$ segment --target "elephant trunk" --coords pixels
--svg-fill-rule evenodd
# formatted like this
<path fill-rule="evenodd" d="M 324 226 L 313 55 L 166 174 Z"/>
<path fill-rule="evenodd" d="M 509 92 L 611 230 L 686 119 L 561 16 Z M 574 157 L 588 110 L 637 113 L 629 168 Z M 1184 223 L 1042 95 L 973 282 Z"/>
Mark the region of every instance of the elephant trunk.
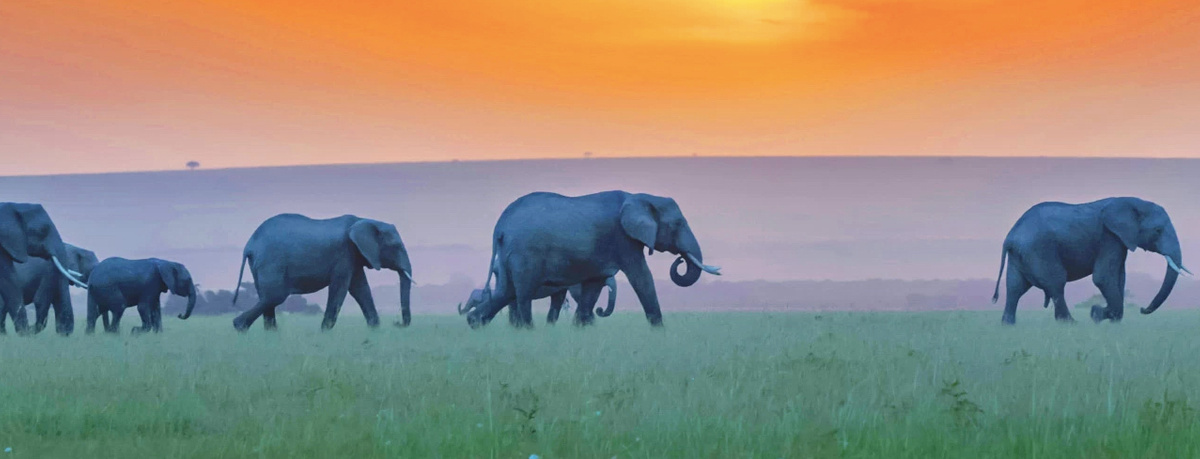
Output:
<path fill-rule="evenodd" d="M 1178 278 L 1181 271 L 1189 272 L 1183 267 L 1181 253 L 1177 241 L 1171 250 L 1165 250 L 1163 254 L 1167 261 L 1168 266 L 1160 289 L 1149 305 L 1141 310 L 1141 314 L 1150 314 L 1157 310 L 1165 301 L 1171 292 Z"/>
<path fill-rule="evenodd" d="M 194 284 L 192 284 L 187 296 L 188 300 L 186 309 L 184 313 L 177 316 L 180 319 L 186 320 L 190 317 L 192 313 L 197 300 L 197 290 Z"/>
<path fill-rule="evenodd" d="M 616 302 L 616 284 L 615 277 L 609 277 L 606 282 L 606 284 L 609 290 L 607 307 L 604 309 L 596 308 L 595 314 L 601 317 L 608 317 L 613 313 Z M 675 271 L 673 268 L 672 273 L 673 275 Z"/>
<path fill-rule="evenodd" d="M 468 313 L 471 309 L 470 307 L 464 308 L 464 303 L 460 302 L 457 306 L 457 311 L 460 315 L 464 315 Z"/>
<path fill-rule="evenodd" d="M 411 295 L 412 281 L 411 276 L 406 272 L 402 271 L 400 275 L 400 295 L 401 317 L 401 321 L 398 325 L 405 327 L 409 326 L 411 322 L 410 299 Z"/>

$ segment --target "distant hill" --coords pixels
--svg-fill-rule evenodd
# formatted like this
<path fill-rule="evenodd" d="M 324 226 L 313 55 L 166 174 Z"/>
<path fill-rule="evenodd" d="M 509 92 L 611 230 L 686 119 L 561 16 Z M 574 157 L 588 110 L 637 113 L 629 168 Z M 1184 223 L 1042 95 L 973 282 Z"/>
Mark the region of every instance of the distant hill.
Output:
<path fill-rule="evenodd" d="M 354 165 L 0 178 L 0 200 L 45 203 L 67 241 L 95 250 L 99 256 L 162 257 L 186 263 L 204 289 L 233 289 L 243 243 L 262 220 L 281 212 L 298 212 L 321 218 L 350 213 L 396 223 L 411 251 L 418 283 L 414 296 L 439 285 L 483 283 L 492 225 L 510 201 L 531 191 L 555 191 L 571 196 L 616 188 L 672 196 L 679 202 L 704 247 L 706 260 L 723 267 L 724 276 L 688 290 L 664 286 L 663 297 L 698 295 L 695 301 L 680 301 L 700 308 L 701 300 L 767 304 L 771 307 L 805 307 L 833 303 L 818 298 L 823 284 L 818 281 L 990 279 L 978 294 L 988 299 L 999 264 L 1001 241 L 1017 217 L 1032 204 L 1048 200 L 1080 202 L 1116 195 L 1133 195 L 1156 201 L 1168 209 L 1181 235 L 1185 256 L 1200 247 L 1199 160 L 1167 159 L 967 158 L 815 158 L 688 158 L 551 160 Z M 1140 251 L 1130 256 L 1130 271 L 1161 280 L 1163 259 Z M 791 284 L 797 302 L 759 301 L 748 292 L 761 292 Z M 662 254 L 649 258 L 656 276 L 664 281 L 671 258 Z M 393 274 L 372 272 L 372 283 L 380 288 L 397 282 Z M 949 300 L 917 297 L 912 304 L 932 308 Z M 916 295 L 941 295 L 942 286 L 925 293 L 907 288 L 898 289 Z M 1179 287 L 1182 294 L 1195 280 L 1183 277 Z M 887 305 L 910 303 L 886 296 Z M 963 292 L 961 304 L 977 302 Z"/>

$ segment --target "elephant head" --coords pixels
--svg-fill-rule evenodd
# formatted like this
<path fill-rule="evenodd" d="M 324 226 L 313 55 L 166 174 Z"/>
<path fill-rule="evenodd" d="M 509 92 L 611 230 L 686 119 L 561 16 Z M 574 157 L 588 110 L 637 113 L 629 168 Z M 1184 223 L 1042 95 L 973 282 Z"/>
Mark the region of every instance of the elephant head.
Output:
<path fill-rule="evenodd" d="M 1148 306 L 1140 310 L 1144 314 L 1151 314 L 1167 299 L 1181 271 L 1191 274 L 1183 265 L 1180 246 L 1176 232 L 1165 209 L 1154 203 L 1135 198 L 1115 198 L 1101 210 L 1100 218 L 1106 231 L 1116 236 L 1128 251 L 1133 251 L 1138 248 L 1160 254 L 1166 258 L 1167 266 L 1165 277 L 1159 291 Z"/>
<path fill-rule="evenodd" d="M 55 225 L 43 206 L 36 204 L 14 203 L 0 203 L 0 248 L 15 262 L 26 262 L 30 256 L 51 260 L 59 271 L 71 282 L 86 288 L 86 283 L 78 277 L 80 273 L 68 270 L 63 264 L 70 260 L 66 247 Z"/>
<path fill-rule="evenodd" d="M 674 253 L 679 256 L 672 265 L 670 275 L 672 281 L 677 285 L 684 287 L 692 285 L 700 278 L 701 271 L 720 276 L 719 267 L 704 265 L 700 246 L 676 202 L 672 199 L 645 194 L 633 194 L 625 201 L 620 210 L 620 224 L 626 234 L 649 249 L 650 253 L 657 251 Z M 677 267 L 685 262 L 688 270 L 682 275 L 678 273 Z"/>
<path fill-rule="evenodd" d="M 385 269 L 395 271 L 399 274 L 402 322 L 395 324 L 399 326 L 408 326 L 411 322 L 410 304 L 411 288 L 413 283 L 411 261 L 395 225 L 373 220 L 362 219 L 352 225 L 348 231 L 348 237 L 364 260 L 364 265 L 374 270 Z"/>
<path fill-rule="evenodd" d="M 460 303 L 457 307 L 458 313 L 462 315 L 466 314 L 475 308 L 487 302 L 490 297 L 490 291 L 483 289 L 474 289 L 470 294 L 466 303 Z"/>
<path fill-rule="evenodd" d="M 67 253 L 67 259 L 64 265 L 70 271 L 78 274 L 77 278 L 85 283 L 89 281 L 90 275 L 94 268 L 99 262 L 98 258 L 94 252 L 69 244 L 65 244 Z"/>
<path fill-rule="evenodd" d="M 189 271 L 182 264 L 163 260 L 153 259 L 160 277 L 161 285 L 161 292 L 166 292 L 168 291 L 174 295 L 187 298 L 188 302 L 185 312 L 177 317 L 183 319 L 189 318 L 194 308 L 197 298 L 197 293 L 195 285 Z"/>

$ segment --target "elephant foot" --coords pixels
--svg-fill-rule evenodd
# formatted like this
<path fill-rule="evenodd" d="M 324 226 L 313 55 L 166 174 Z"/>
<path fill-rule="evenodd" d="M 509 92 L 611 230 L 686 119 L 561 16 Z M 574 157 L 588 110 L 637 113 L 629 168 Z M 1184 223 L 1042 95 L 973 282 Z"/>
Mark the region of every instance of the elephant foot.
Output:
<path fill-rule="evenodd" d="M 1011 326 L 1015 324 L 1015 314 L 1004 314 L 1002 317 L 1002 325 Z"/>
<path fill-rule="evenodd" d="M 327 319 L 322 322 L 321 329 L 322 331 L 326 331 L 330 330 L 334 327 L 336 322 Z"/>
<path fill-rule="evenodd" d="M 236 331 L 245 333 L 248 330 L 249 326 L 245 321 L 240 320 L 240 317 L 233 320 L 233 325 Z"/>
<path fill-rule="evenodd" d="M 1106 309 L 1098 305 L 1093 305 L 1091 310 L 1090 315 L 1094 323 L 1099 323 L 1107 318 Z"/>
<path fill-rule="evenodd" d="M 1062 323 L 1071 324 L 1075 323 L 1075 319 L 1071 316 L 1069 315 L 1066 315 L 1062 316 L 1056 316 L 1055 319 L 1058 322 Z"/>

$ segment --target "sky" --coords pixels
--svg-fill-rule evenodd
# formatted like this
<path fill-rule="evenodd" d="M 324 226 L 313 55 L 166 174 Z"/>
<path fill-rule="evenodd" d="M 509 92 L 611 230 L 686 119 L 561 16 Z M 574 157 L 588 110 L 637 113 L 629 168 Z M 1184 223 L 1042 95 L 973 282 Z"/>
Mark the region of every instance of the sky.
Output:
<path fill-rule="evenodd" d="M 703 156 L 906 155 L 1192 157 L 1200 150 L 1200 26 L 1200 1 L 1061 0 L 444 0 L 432 2 L 292 0 L 269 1 L 21 0 L 0 3 L 0 175 L 48 174 L 177 169 L 193 159 L 207 168 L 310 164 L 580 157 Z"/>

